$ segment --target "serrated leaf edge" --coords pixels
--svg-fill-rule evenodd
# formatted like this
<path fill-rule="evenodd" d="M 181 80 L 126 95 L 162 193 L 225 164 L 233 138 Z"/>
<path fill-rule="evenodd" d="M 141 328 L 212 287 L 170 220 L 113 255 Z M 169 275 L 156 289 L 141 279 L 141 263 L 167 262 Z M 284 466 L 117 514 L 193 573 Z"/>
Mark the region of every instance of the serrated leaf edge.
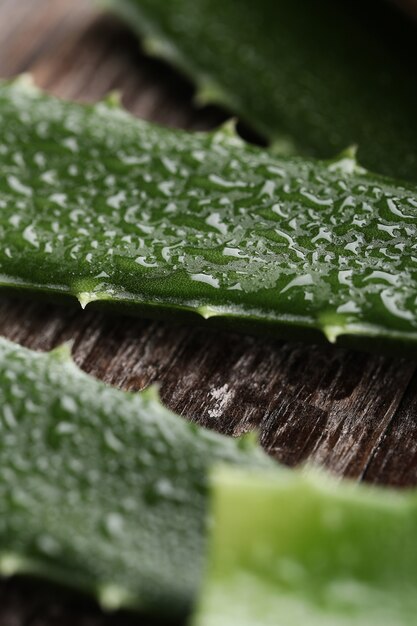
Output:
<path fill-rule="evenodd" d="M 210 305 L 179 304 L 168 302 L 163 305 L 159 302 L 141 301 L 138 296 L 127 293 L 107 292 L 92 292 L 79 289 L 80 285 L 67 286 L 59 285 L 37 285 L 0 274 L 0 286 L 24 289 L 48 293 L 74 296 L 84 310 L 91 302 L 110 302 L 121 306 L 133 304 L 143 305 L 150 309 L 154 307 L 168 311 L 173 310 L 194 313 L 206 320 L 215 317 L 258 321 L 267 325 L 271 323 L 289 322 L 278 315 L 258 315 L 256 311 L 242 311 L 237 307 L 218 307 Z M 392 339 L 404 342 L 417 342 L 417 333 L 398 331 L 387 331 L 376 325 L 352 323 L 333 312 L 331 316 L 339 318 L 336 322 L 324 320 L 305 320 L 301 318 L 291 320 L 294 326 L 321 331 L 326 340 L 334 344 L 338 342 L 339 337 L 348 336 L 380 337 L 386 334 Z M 334 159 L 322 162 L 330 169 L 349 175 L 357 174 L 366 175 L 368 171 L 357 163 L 357 146 L 353 145 L 347 148 Z M 74 105 L 87 107 L 99 113 L 104 105 L 108 111 L 128 116 L 140 125 L 142 121 L 123 107 L 120 92 L 113 91 L 100 101 L 92 105 L 76 103 Z M 217 142 L 226 141 L 233 144 L 246 145 L 245 140 L 240 137 L 236 130 L 237 117 L 233 117 L 213 131 L 199 133 Z M 31 93 L 35 96 L 48 96 L 46 92 L 36 86 L 32 76 L 26 73 L 4 82 L 14 87 Z M 181 133 L 186 133 L 186 131 L 175 131 Z"/>

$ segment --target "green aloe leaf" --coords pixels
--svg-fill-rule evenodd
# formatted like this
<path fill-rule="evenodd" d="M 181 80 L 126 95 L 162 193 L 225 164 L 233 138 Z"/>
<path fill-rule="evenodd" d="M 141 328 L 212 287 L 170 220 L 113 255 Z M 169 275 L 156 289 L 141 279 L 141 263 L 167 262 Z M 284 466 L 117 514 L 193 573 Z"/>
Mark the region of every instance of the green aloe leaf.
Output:
<path fill-rule="evenodd" d="M 300 153 L 321 158 L 331 157 L 347 145 L 357 143 L 360 147 L 359 159 L 367 168 L 391 176 L 417 181 L 417 125 L 415 121 L 417 106 L 417 36 L 411 26 L 407 29 L 392 9 L 382 3 L 370 2 L 349 3 L 330 0 L 238 0 L 104 0 L 103 4 L 122 15 L 143 36 L 146 49 L 177 64 L 197 82 L 200 101 L 221 103 L 235 111 L 271 140 L 287 146 L 292 144 Z"/>
<path fill-rule="evenodd" d="M 207 508 L 207 469 L 217 461 L 249 465 L 267 465 L 271 462 L 250 439 L 232 440 L 204 430 L 172 413 L 161 404 L 154 387 L 136 395 L 111 388 L 80 371 L 71 360 L 67 346 L 46 354 L 36 353 L 0 338 L 0 574 L 7 575 L 18 573 L 37 575 L 94 594 L 106 608 L 125 607 L 169 615 L 173 619 L 186 614 L 198 589 L 203 556 Z"/>
<path fill-rule="evenodd" d="M 136 311 L 213 318 L 212 323 L 252 329 L 264 326 L 280 335 L 345 341 L 363 347 L 375 342 L 386 348 L 394 341 L 405 349 L 414 346 L 417 336 L 416 298 L 417 294 L 417 187 L 368 174 L 358 166 L 351 151 L 332 162 L 318 162 L 296 158 L 280 158 L 241 141 L 230 126 L 209 134 L 192 134 L 160 128 L 133 117 L 109 101 L 91 107 L 56 100 L 21 81 L 16 84 L 0 84 L 0 285 L 6 288 L 76 296 L 83 305 L 99 300 Z"/>
<path fill-rule="evenodd" d="M 416 623 L 417 605 L 417 501 L 415 491 L 407 493 L 341 482 L 315 471 L 280 471 L 247 475 L 246 471 L 226 470 L 215 473 L 214 488 L 214 521 L 208 575 L 193 626 L 297 626 L 304 624 L 313 626 L 412 626 Z"/>

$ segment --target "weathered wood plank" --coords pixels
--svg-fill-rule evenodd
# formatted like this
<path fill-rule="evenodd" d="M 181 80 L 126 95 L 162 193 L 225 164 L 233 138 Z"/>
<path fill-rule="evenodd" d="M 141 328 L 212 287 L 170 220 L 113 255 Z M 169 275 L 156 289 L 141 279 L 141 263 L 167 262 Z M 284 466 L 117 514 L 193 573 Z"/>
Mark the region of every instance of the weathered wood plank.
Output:
<path fill-rule="evenodd" d="M 388 482 L 394 486 L 417 485 L 417 374 L 414 373 L 395 415 L 388 425 L 378 445 L 370 456 L 364 475 L 365 480 L 383 483 Z"/>
<path fill-rule="evenodd" d="M 280 461 L 292 465 L 309 460 L 326 466 L 337 473 L 359 478 L 366 472 L 369 460 L 384 436 L 385 430 L 396 422 L 396 412 L 415 370 L 414 362 L 344 351 L 330 347 L 305 346 L 235 334 L 210 332 L 204 329 L 173 325 L 88 311 L 82 312 L 76 307 L 62 307 L 9 299 L 0 305 L 0 331 L 10 338 L 37 349 L 48 349 L 69 339 L 74 340 L 74 356 L 79 365 L 96 377 L 129 390 L 141 389 L 154 382 L 160 383 L 162 397 L 167 404 L 190 419 L 221 432 L 237 435 L 257 427 L 264 447 Z M 384 482 L 397 482 L 397 477 L 385 475 Z"/>
<path fill-rule="evenodd" d="M 95 376 L 125 389 L 138 390 L 153 382 L 160 382 L 162 398 L 170 407 L 193 420 L 224 433 L 237 434 L 256 428 L 266 449 L 280 461 L 292 466 L 304 462 L 318 462 L 340 475 L 405 486 L 417 484 L 417 385 L 416 364 L 410 361 L 356 353 L 330 347 L 312 347 L 247 336 L 117 316 L 91 310 L 82 311 L 76 306 L 60 306 L 1 296 L 0 301 L 0 334 L 37 349 L 48 349 L 71 338 L 74 342 L 74 358 L 80 366 Z M 225 119 L 226 113 L 214 107 L 198 111 L 192 104 L 193 86 L 162 62 L 144 57 L 135 38 L 118 21 L 97 14 L 87 0 L 0 0 L 0 77 L 8 77 L 30 69 L 37 83 L 58 96 L 94 101 L 113 89 L 121 90 L 124 104 L 136 115 L 170 125 L 193 129 L 211 128 Z M 51 626 L 55 624 L 97 625 L 130 624 L 129 618 L 107 617 L 87 602 L 22 580 L 0 584 L 0 625 Z"/>

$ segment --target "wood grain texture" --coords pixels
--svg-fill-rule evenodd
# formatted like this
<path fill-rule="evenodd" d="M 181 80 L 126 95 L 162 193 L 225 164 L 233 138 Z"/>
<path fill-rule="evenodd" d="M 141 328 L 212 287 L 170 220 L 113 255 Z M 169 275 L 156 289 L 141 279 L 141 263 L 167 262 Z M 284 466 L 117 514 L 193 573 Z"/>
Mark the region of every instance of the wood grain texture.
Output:
<path fill-rule="evenodd" d="M 29 347 L 45 350 L 71 339 L 76 362 L 87 372 L 124 389 L 139 390 L 154 382 L 160 383 L 162 399 L 173 409 L 196 422 L 233 436 L 257 428 L 264 447 L 278 460 L 291 466 L 306 462 L 320 463 L 339 475 L 386 484 L 409 486 L 417 484 L 417 377 L 415 362 L 345 351 L 331 347 L 311 347 L 229 333 L 215 333 L 204 329 L 111 315 L 93 310 L 81 311 L 78 306 L 58 306 L 43 302 L 0 296 L 0 333 Z M 111 90 L 120 89 L 124 104 L 136 115 L 165 124 L 193 130 L 215 127 L 227 117 L 227 113 L 212 107 L 198 110 L 192 105 L 193 87 L 166 64 L 144 56 L 134 36 L 117 20 L 94 11 L 88 0 L 0 0 L 0 78 L 31 70 L 38 85 L 59 96 L 93 102 Z M 104 616 L 95 605 L 84 599 L 32 581 L 12 580 L 0 584 L 0 626 L 108 626 L 136 624 L 144 626 L 150 622 L 127 616 Z"/>

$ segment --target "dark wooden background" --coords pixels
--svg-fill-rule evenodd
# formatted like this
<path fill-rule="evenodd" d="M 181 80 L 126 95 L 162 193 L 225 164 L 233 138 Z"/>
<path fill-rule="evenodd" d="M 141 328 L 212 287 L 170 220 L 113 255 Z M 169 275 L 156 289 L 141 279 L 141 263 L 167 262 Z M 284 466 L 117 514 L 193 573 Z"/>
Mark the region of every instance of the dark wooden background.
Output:
<path fill-rule="evenodd" d="M 409 486 L 417 484 L 417 377 L 416 362 L 346 351 L 329 347 L 306 347 L 298 344 L 249 337 L 132 318 L 114 316 L 73 306 L 58 306 L 0 296 L 0 333 L 31 348 L 45 350 L 73 338 L 75 360 L 85 371 L 123 389 L 138 390 L 159 381 L 164 402 L 189 419 L 219 431 L 235 435 L 257 428 L 264 448 L 279 461 L 292 466 L 308 461 L 322 464 L 336 474 L 382 484 Z M 198 110 L 193 106 L 193 86 L 166 64 L 144 56 L 134 36 L 117 20 L 99 13 L 88 0 L 0 0 L 0 78 L 30 71 L 38 85 L 59 96 L 85 101 L 96 100 L 115 88 L 122 92 L 124 105 L 139 117 L 192 130 L 210 128 L 227 118 L 226 112 L 213 108 Z M 88 600 L 30 580 L 10 580 L 0 584 L 0 626 L 109 626 L 150 623 L 130 616 L 106 616 Z"/>

